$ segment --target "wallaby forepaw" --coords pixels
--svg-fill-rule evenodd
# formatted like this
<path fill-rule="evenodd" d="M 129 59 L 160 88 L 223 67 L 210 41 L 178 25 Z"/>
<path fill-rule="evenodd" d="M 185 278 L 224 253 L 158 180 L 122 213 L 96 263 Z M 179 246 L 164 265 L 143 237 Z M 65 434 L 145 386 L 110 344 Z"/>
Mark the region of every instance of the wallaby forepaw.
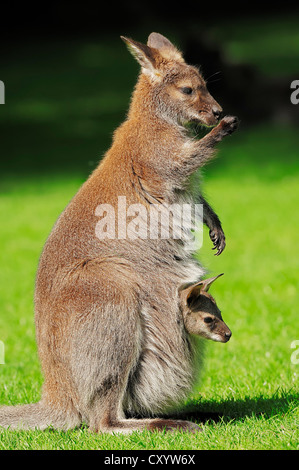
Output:
<path fill-rule="evenodd" d="M 228 135 L 232 134 L 237 128 L 239 123 L 238 118 L 234 116 L 225 116 L 213 130 L 212 132 L 216 142 L 218 142 Z"/>
<path fill-rule="evenodd" d="M 239 124 L 239 121 L 237 117 L 233 116 L 225 116 L 220 122 L 218 126 L 219 126 L 222 132 L 222 136 L 230 135 L 232 133 L 236 130 Z"/>
<path fill-rule="evenodd" d="M 219 256 L 223 251 L 226 245 L 224 231 L 220 228 L 214 228 L 209 231 L 209 235 L 211 240 L 213 243 L 214 247 L 212 248 L 213 250 L 217 249 L 217 251 L 214 256 Z"/>

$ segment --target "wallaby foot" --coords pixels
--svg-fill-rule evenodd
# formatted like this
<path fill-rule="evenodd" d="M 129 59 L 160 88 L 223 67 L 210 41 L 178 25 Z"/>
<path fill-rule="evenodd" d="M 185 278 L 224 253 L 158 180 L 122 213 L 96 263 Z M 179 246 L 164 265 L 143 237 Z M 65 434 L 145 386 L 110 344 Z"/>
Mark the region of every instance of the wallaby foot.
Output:
<path fill-rule="evenodd" d="M 174 431 L 176 430 L 185 432 L 189 432 L 193 434 L 197 432 L 202 432 L 202 429 L 196 424 L 190 421 L 182 420 L 161 419 L 153 420 L 153 422 L 146 428 L 150 430 L 154 430 L 163 431 L 164 429 L 167 431 Z"/>
<path fill-rule="evenodd" d="M 98 432 L 117 433 L 129 434 L 135 431 L 141 431 L 145 430 L 154 431 L 164 431 L 171 432 L 178 431 L 194 433 L 203 431 L 198 425 L 192 422 L 183 420 L 178 420 L 158 418 L 154 418 L 152 419 L 117 419 L 113 420 L 109 419 L 103 419 L 99 424 L 98 428 L 90 429 Z"/>

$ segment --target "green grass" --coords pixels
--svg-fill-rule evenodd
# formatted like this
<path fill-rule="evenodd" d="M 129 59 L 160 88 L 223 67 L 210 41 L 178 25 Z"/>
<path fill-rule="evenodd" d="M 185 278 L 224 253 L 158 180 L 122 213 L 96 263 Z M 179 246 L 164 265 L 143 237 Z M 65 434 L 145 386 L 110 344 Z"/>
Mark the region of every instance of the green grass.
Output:
<path fill-rule="evenodd" d="M 188 410 L 196 410 L 200 413 L 212 413 L 212 418 L 202 421 L 203 433 L 194 436 L 178 432 L 173 434 L 135 433 L 130 436 L 93 435 L 85 428 L 68 432 L 50 431 L 42 432 L 0 431 L 0 449 L 243 449 L 298 449 L 298 383 L 299 365 L 291 363 L 291 341 L 298 339 L 297 314 L 298 297 L 297 288 L 298 270 L 295 241 L 298 231 L 298 221 L 294 215 L 298 204 L 298 164 L 295 159 L 297 130 L 266 127 L 244 130 L 222 144 L 218 160 L 205 169 L 204 187 L 209 199 L 221 217 L 227 238 L 227 248 L 220 257 L 214 257 L 206 229 L 204 235 L 204 245 L 199 255 L 203 263 L 214 275 L 223 271 L 226 275 L 214 284 L 212 291 L 233 334 L 229 343 L 223 344 L 209 342 L 201 384 L 186 405 Z M 33 303 L 34 278 L 39 255 L 45 240 L 57 216 L 75 192 L 83 179 L 73 174 L 68 177 L 34 178 L 6 181 L 5 189 L 0 197 L 0 211 L 2 223 L 0 238 L 2 249 L 0 253 L 0 339 L 5 343 L 5 365 L 0 365 L 0 404 L 26 403 L 39 400 L 42 381 L 34 340 Z M 275 137 L 275 144 L 269 137 Z"/>

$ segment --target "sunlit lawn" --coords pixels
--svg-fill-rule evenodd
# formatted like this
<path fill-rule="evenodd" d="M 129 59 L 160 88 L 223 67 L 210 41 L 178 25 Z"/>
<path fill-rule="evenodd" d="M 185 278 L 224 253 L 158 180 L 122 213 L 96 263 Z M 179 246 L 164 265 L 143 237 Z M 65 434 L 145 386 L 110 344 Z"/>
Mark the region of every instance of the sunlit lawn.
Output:
<path fill-rule="evenodd" d="M 294 215 L 298 202 L 298 182 L 291 150 L 280 162 L 280 151 L 287 148 L 293 135 L 290 130 L 268 129 L 264 131 L 260 129 L 245 130 L 222 146 L 218 160 L 205 171 L 205 191 L 222 219 L 227 238 L 227 250 L 219 257 L 214 257 L 206 230 L 203 249 L 198 253 L 205 266 L 214 274 L 224 272 L 225 276 L 215 283 L 213 291 L 226 321 L 234 333 L 228 344 L 209 343 L 201 386 L 191 398 L 188 406 L 203 412 L 215 412 L 219 417 L 203 424 L 203 433 L 195 437 L 180 433 L 173 435 L 151 435 L 145 432 L 128 437 L 116 436 L 91 436 L 85 428 L 67 433 L 15 432 L 4 431 L 0 435 L 0 448 L 197 448 L 296 448 L 298 444 L 298 365 L 291 363 L 291 342 L 298 337 L 296 305 L 298 301 L 297 284 L 298 271 L 295 242 L 298 231 L 298 221 Z M 5 345 L 5 365 L 0 365 L 0 403 L 7 404 L 25 403 L 38 400 L 42 381 L 34 342 L 33 299 L 35 271 L 42 246 L 56 218 L 82 182 L 82 178 L 77 175 L 44 177 L 15 181 L 0 196 L 0 207 L 2 224 L 0 239 L 2 249 L 0 253 L 1 268 L 0 273 L 0 325 L 1 339 Z M 264 152 L 269 134 L 279 136 L 278 145 L 271 147 L 271 157 L 266 162 L 258 150 L 251 159 L 252 146 L 259 143 Z"/>

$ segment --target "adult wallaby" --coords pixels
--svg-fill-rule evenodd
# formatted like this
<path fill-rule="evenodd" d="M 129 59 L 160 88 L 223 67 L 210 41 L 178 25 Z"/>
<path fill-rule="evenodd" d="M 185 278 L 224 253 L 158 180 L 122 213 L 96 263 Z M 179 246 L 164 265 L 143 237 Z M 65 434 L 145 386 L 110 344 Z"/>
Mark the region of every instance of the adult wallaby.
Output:
<path fill-rule="evenodd" d="M 197 69 L 186 64 L 181 54 L 168 39 L 157 33 L 151 33 L 147 45 L 126 38 L 122 38 L 142 67 L 126 121 L 115 132 L 112 146 L 98 167 L 81 188 L 58 219 L 46 243 L 40 259 L 36 282 L 35 301 L 35 316 L 37 344 L 44 377 L 42 395 L 40 403 L 0 409 L 0 426 L 45 429 L 49 424 L 55 428 L 69 429 L 85 421 L 93 431 L 124 432 L 146 429 L 165 429 L 199 430 L 198 426 L 187 421 L 152 418 L 144 419 L 125 419 L 125 412 L 152 416 L 185 398 L 190 391 L 194 380 L 193 350 L 190 338 L 185 329 L 179 303 L 178 287 L 184 283 L 199 280 L 205 272 L 180 240 L 169 238 L 96 237 L 99 207 L 108 205 L 116 210 L 119 196 L 125 196 L 127 205 L 140 204 L 148 211 L 152 205 L 161 206 L 184 200 L 189 176 L 213 157 L 215 144 L 237 128 L 236 117 L 225 117 L 202 140 L 196 140 L 188 136 L 183 124 L 193 121 L 209 126 L 215 126 L 218 122 L 222 109 L 208 92 L 203 78 Z M 210 236 L 219 254 L 224 248 L 224 235 L 218 218 L 202 197 L 204 209 L 204 221 L 210 229 Z"/>
<path fill-rule="evenodd" d="M 180 293 L 182 313 L 185 327 L 188 333 L 219 342 L 227 342 L 231 337 L 231 332 L 223 320 L 219 309 L 214 298 L 207 292 L 214 281 L 223 274 L 219 275 L 208 279 L 202 280 L 186 287 L 182 287 L 179 289 Z"/>

